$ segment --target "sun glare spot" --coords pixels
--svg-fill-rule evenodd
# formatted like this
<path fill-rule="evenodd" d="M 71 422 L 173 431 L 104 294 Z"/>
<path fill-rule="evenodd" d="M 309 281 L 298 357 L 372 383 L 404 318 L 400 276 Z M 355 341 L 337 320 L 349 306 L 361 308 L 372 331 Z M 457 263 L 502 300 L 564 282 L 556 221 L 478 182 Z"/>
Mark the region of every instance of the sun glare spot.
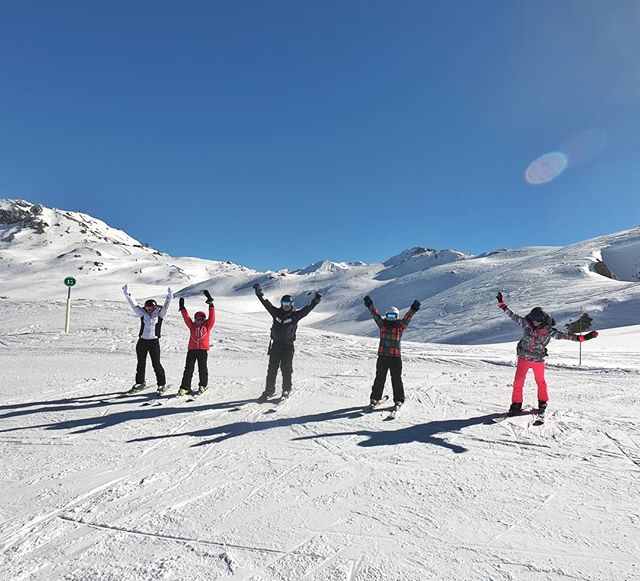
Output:
<path fill-rule="evenodd" d="M 551 181 L 559 176 L 566 168 L 569 162 L 567 155 L 561 152 L 551 152 L 543 155 L 532 162 L 527 168 L 525 174 L 525 178 L 528 183 L 535 185 L 540 185 Z"/>

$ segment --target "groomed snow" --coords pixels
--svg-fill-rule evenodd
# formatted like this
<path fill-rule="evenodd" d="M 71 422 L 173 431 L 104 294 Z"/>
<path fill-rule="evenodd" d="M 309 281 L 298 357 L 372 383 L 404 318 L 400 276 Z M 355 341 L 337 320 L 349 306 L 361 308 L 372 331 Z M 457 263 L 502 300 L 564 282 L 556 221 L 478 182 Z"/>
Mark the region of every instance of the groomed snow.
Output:
<path fill-rule="evenodd" d="M 311 317 L 301 323 L 294 363 L 294 394 L 282 408 L 252 403 L 264 385 L 269 317 L 254 297 L 216 298 L 217 316 L 209 362 L 210 392 L 192 404 L 170 399 L 162 406 L 145 405 L 152 393 L 120 398 L 133 379 L 137 322 L 124 301 L 82 300 L 74 302 L 71 334 L 63 334 L 64 301 L 0 300 L 0 356 L 2 363 L 0 394 L 0 568 L 2 580 L 149 580 L 354 581 L 632 579 L 640 578 L 640 412 L 638 340 L 640 326 L 609 329 L 583 347 L 583 367 L 577 368 L 577 343 L 552 341 L 547 376 L 551 400 L 546 426 L 534 428 L 526 415 L 496 424 L 484 423 L 508 407 L 514 370 L 514 342 L 469 346 L 403 342 L 406 406 L 395 421 L 385 422 L 386 412 L 358 415 L 370 392 L 377 340 L 310 328 Z M 181 374 L 188 334 L 173 303 L 164 327 L 163 363 L 175 390 Z M 525 387 L 526 404 L 536 402 L 532 377 Z M 202 307 L 202 298 L 187 297 L 187 308 Z"/>

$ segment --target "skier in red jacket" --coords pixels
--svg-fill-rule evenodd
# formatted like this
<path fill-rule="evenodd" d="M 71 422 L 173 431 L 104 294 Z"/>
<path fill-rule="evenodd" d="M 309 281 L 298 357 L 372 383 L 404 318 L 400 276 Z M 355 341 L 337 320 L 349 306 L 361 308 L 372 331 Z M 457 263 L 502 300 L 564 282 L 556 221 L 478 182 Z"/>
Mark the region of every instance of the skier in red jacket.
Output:
<path fill-rule="evenodd" d="M 209 310 L 208 319 L 204 312 L 200 311 L 196 312 L 192 321 L 184 305 L 184 298 L 179 298 L 179 308 L 185 322 L 190 331 L 190 336 L 184 371 L 178 394 L 182 396 L 195 393 L 201 394 L 206 391 L 208 384 L 208 378 L 207 359 L 210 346 L 210 332 L 215 322 L 215 309 L 212 298 L 208 290 L 203 290 Z M 199 384 L 197 392 L 191 390 L 191 383 L 196 360 L 198 362 Z"/>

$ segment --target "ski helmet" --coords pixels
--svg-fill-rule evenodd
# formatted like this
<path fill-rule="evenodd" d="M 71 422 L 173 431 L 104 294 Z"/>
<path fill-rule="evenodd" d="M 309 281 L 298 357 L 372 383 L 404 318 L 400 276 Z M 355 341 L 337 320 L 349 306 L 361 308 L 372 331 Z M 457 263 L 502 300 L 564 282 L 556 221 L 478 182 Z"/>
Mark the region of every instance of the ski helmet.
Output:
<path fill-rule="evenodd" d="M 206 315 L 204 312 L 200 311 L 199 311 L 194 314 L 194 320 L 196 321 L 201 320 L 199 321 L 203 321 L 206 319 Z"/>
<path fill-rule="evenodd" d="M 385 319 L 391 321 L 395 321 L 399 319 L 399 317 L 400 313 L 398 308 L 394 307 L 390 307 L 387 311 L 385 315 Z"/>
<path fill-rule="evenodd" d="M 548 317 L 548 316 L 541 307 L 535 307 L 529 312 L 528 319 L 532 322 L 545 323 Z"/>
<path fill-rule="evenodd" d="M 157 302 L 153 299 L 149 299 L 145 301 L 144 306 L 145 308 L 150 307 L 157 308 Z"/>
<path fill-rule="evenodd" d="M 285 310 L 288 310 L 293 309 L 294 305 L 294 300 L 292 296 L 290 295 L 283 295 L 281 299 L 281 308 Z"/>

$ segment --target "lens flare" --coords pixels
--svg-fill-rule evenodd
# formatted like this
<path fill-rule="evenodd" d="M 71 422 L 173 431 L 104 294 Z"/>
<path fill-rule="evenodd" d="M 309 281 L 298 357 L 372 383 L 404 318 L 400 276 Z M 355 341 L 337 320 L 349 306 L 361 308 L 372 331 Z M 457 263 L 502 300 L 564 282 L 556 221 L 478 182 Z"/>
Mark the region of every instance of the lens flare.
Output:
<path fill-rule="evenodd" d="M 590 129 L 571 135 L 563 144 L 560 148 L 568 157 L 571 161 L 572 167 L 586 163 L 593 159 L 605 148 L 607 140 L 607 135 L 605 131 L 596 129 Z"/>
<path fill-rule="evenodd" d="M 559 152 L 551 152 L 543 155 L 532 162 L 527 168 L 525 174 L 525 178 L 528 183 L 535 185 L 540 185 L 551 181 L 559 176 L 567 167 L 569 160 L 566 154 Z"/>

